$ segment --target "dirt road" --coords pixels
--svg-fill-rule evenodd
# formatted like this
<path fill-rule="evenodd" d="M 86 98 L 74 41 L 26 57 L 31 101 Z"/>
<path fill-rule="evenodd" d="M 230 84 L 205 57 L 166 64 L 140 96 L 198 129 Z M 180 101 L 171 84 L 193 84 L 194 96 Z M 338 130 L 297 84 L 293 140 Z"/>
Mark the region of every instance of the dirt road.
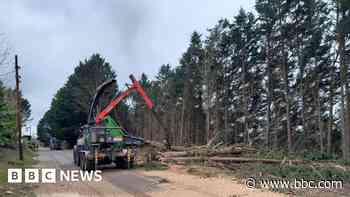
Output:
<path fill-rule="evenodd" d="M 161 171 L 146 171 L 138 169 L 132 170 L 122 170 L 107 167 L 102 170 L 102 181 L 98 182 L 63 182 L 39 184 L 35 191 L 38 197 L 76 197 L 87 196 L 110 197 L 114 196 L 121 197 L 135 196 L 146 197 L 150 196 L 183 197 L 189 196 L 214 197 L 221 197 L 225 196 L 229 197 L 238 196 L 283 196 L 280 194 L 266 191 L 249 189 L 244 185 L 236 183 L 227 178 L 204 178 L 174 171 L 170 169 Z M 43 168 L 53 168 L 66 170 L 79 169 L 73 165 L 72 154 L 72 150 L 55 151 L 51 151 L 47 149 L 40 149 L 38 158 L 39 163 L 36 167 Z"/>

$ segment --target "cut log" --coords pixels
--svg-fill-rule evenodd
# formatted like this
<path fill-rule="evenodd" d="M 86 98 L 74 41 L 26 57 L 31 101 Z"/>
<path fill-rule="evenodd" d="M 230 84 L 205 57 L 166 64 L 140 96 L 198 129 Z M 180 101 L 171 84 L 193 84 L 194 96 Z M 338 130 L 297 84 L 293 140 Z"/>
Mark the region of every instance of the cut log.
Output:
<path fill-rule="evenodd" d="M 160 160 L 161 162 L 170 163 L 175 163 L 181 165 L 188 163 L 195 162 L 203 162 L 208 160 L 208 158 L 198 157 L 174 157 L 172 158 L 161 158 Z"/>
<path fill-rule="evenodd" d="M 241 157 L 163 157 L 159 159 L 163 162 L 172 162 L 177 163 L 182 162 L 180 163 L 198 162 L 202 162 L 206 161 L 211 162 L 216 162 L 229 164 L 232 163 L 257 163 L 276 164 L 281 164 L 283 160 L 267 159 L 246 158 Z M 288 163 L 297 164 L 303 164 L 308 163 L 308 161 L 300 160 L 287 160 Z"/>
<path fill-rule="evenodd" d="M 212 161 L 208 161 L 207 164 L 208 166 L 213 167 L 221 168 L 222 169 L 235 170 L 239 169 L 240 165 L 241 164 L 235 163 L 226 164 L 224 163 Z"/>
<path fill-rule="evenodd" d="M 220 135 L 219 136 L 219 132 L 216 132 L 214 136 L 208 141 L 207 146 L 209 147 L 213 146 L 214 143 L 216 143 Z"/>
<path fill-rule="evenodd" d="M 238 149 L 234 149 L 228 148 L 217 150 L 211 150 L 205 149 L 201 148 L 203 149 L 197 149 L 186 151 L 170 151 L 161 153 L 162 156 L 165 157 L 193 157 L 200 156 L 204 157 L 219 156 L 238 156 L 242 154 L 242 150 Z"/>
<path fill-rule="evenodd" d="M 191 156 L 188 152 L 184 151 L 178 152 L 173 151 L 171 152 L 164 152 L 160 154 L 164 157 L 180 157 Z"/>
<path fill-rule="evenodd" d="M 219 162 L 230 163 L 245 163 L 249 162 L 250 163 L 258 163 L 275 164 L 282 164 L 280 163 L 284 160 L 268 159 L 261 159 L 251 158 L 233 157 L 211 157 L 210 159 L 209 157 L 209 161 Z M 294 164 L 302 164 L 307 163 L 307 161 L 301 160 L 288 160 L 287 162 Z"/>
<path fill-rule="evenodd" d="M 188 147 L 180 146 L 172 146 L 171 149 L 173 151 L 186 151 L 190 149 Z"/>

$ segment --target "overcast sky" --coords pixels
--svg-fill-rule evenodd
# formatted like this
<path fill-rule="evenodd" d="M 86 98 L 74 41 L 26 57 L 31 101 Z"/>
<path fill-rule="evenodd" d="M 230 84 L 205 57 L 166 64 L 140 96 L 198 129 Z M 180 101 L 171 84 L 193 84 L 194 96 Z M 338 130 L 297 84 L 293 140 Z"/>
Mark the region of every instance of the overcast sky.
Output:
<path fill-rule="evenodd" d="M 23 75 L 22 84 L 24 96 L 29 99 L 32 106 L 32 128 L 36 128 L 37 123 L 50 105 L 51 99 L 58 89 L 63 86 L 68 76 L 73 73 L 74 68 L 80 60 L 87 58 L 94 53 L 100 53 L 113 67 L 116 72 L 119 84 L 124 84 L 128 79 L 129 74 L 134 73 L 137 77 L 143 72 L 151 77 L 155 75 L 161 65 L 165 63 L 176 65 L 182 53 L 186 50 L 191 33 L 196 30 L 203 34 L 221 18 L 232 18 L 241 7 L 252 11 L 255 0 L 120 0 L 99 1 L 87 0 L 52 1 L 36 0 L 2 0 L 0 4 L 0 33 L 4 34 L 7 42 L 11 49 L 11 54 L 19 54 L 19 62 L 22 67 L 21 74 Z M 8 84 L 13 85 L 12 74 L 8 77 L 0 78 Z M 5 72 L 7 68 L 0 68 L 0 75 Z"/>

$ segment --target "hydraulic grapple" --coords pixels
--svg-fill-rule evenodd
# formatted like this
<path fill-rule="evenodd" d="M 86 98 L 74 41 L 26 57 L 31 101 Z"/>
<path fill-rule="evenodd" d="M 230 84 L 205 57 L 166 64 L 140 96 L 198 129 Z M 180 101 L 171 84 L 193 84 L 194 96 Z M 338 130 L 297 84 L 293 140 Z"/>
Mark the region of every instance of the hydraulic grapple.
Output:
<path fill-rule="evenodd" d="M 89 110 L 88 124 L 81 127 L 79 133 L 79 137 L 73 151 L 74 163 L 79 166 L 83 170 L 95 170 L 99 165 L 115 163 L 118 166 L 122 168 L 128 168 L 132 167 L 134 162 L 136 149 L 139 145 L 143 144 L 143 139 L 131 136 L 127 133 L 125 129 L 120 126 L 112 117 L 108 115 L 121 101 L 133 92 L 138 93 L 144 100 L 149 109 L 152 109 L 154 105 L 145 92 L 143 88 L 133 75 L 129 75 L 133 85 L 128 87 L 128 89 L 118 94 L 103 110 L 99 111 L 99 99 L 106 89 L 116 82 L 115 80 L 111 80 L 104 83 L 98 87 Z"/>

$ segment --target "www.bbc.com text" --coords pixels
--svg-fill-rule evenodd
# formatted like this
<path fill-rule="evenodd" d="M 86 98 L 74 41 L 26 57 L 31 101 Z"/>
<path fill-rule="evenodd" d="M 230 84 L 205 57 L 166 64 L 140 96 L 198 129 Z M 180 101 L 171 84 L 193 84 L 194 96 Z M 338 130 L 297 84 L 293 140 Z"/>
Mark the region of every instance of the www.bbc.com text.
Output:
<path fill-rule="evenodd" d="M 272 189 L 342 189 L 343 187 L 343 181 L 339 180 L 312 180 L 296 179 L 292 180 L 282 179 L 260 179 L 258 180 L 254 178 L 248 178 L 245 183 L 247 187 L 253 189 L 257 188 Z"/>

